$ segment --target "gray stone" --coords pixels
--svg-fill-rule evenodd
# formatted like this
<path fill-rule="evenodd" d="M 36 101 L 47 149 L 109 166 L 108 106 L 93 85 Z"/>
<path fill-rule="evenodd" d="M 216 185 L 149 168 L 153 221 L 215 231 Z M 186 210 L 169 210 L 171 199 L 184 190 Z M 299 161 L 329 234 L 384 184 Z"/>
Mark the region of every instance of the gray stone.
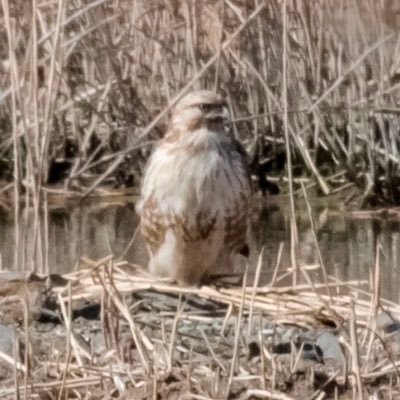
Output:
<path fill-rule="evenodd" d="M 324 360 L 327 359 L 333 359 L 342 362 L 344 357 L 342 349 L 337 337 L 328 331 L 323 331 L 317 338 L 317 344 L 323 352 L 323 356 Z"/>
<path fill-rule="evenodd" d="M 106 351 L 106 344 L 104 336 L 102 333 L 103 332 L 97 332 L 93 337 L 91 343 L 92 343 L 92 347 L 95 353 L 95 354 L 99 355 Z"/>
<path fill-rule="evenodd" d="M 376 322 L 377 328 L 381 329 L 385 329 L 386 326 L 390 325 L 396 321 L 386 312 L 384 310 L 383 312 L 379 313 L 376 319 Z"/>
<path fill-rule="evenodd" d="M 14 329 L 0 323 L 0 351 L 10 356 L 13 356 L 14 352 L 15 334 Z"/>

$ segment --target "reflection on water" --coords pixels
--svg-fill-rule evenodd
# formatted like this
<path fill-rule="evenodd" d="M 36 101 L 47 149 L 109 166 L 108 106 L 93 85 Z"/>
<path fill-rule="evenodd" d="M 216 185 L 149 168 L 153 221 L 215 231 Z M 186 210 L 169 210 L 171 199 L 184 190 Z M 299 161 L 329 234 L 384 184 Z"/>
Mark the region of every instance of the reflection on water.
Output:
<path fill-rule="evenodd" d="M 81 256 L 86 256 L 96 260 L 111 254 L 142 265 L 146 263 L 147 255 L 139 234 L 131 247 L 127 247 L 138 224 L 138 219 L 135 213 L 133 201 L 120 201 L 122 202 L 95 203 L 79 206 L 49 208 L 48 213 L 40 215 L 35 229 L 33 212 L 26 211 L 22 213 L 16 225 L 12 213 L 0 208 L 0 267 L 4 269 L 21 270 L 35 270 L 42 273 L 65 273 L 72 270 Z M 349 214 L 341 213 L 328 205 L 313 203 L 313 210 L 316 232 L 324 262 L 329 274 L 336 276 L 343 280 L 358 279 L 369 279 L 370 269 L 374 267 L 377 239 L 382 244 L 381 271 L 382 293 L 386 297 L 398 302 L 400 298 L 399 286 L 400 282 L 400 217 L 393 217 L 384 219 L 362 218 L 352 218 Z M 258 251 L 264 246 L 264 260 L 262 278 L 264 282 L 271 277 L 280 243 L 285 244 L 281 264 L 283 269 L 289 265 L 289 210 L 286 201 L 274 199 L 259 207 L 254 216 L 251 236 L 253 259 L 251 263 L 255 264 Z M 298 223 L 301 255 L 304 263 L 311 264 L 318 262 L 309 218 L 303 206 L 298 205 Z"/>

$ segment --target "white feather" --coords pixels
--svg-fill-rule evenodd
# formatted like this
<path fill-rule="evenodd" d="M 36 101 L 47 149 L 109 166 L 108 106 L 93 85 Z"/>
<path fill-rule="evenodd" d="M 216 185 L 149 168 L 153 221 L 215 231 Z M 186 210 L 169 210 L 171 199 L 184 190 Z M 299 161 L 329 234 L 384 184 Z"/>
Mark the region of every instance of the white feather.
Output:
<path fill-rule="evenodd" d="M 205 204 L 210 207 L 210 211 L 222 211 L 232 205 L 237 199 L 238 193 L 237 189 L 241 187 L 239 182 L 234 181 L 238 179 L 231 172 L 231 167 L 221 155 L 219 149 L 224 140 L 223 135 L 203 129 L 191 135 L 186 140 L 188 146 L 193 145 L 201 146 L 201 142 L 207 142 L 207 147 L 193 155 L 185 150 L 184 142 L 181 150 L 173 150 L 166 144 L 158 148 L 152 156 L 143 182 L 142 195 L 144 201 L 151 196 L 162 207 L 163 211 L 169 210 L 177 214 L 188 213 L 193 214 Z M 234 166 L 243 174 L 246 174 L 241 166 Z M 246 178 L 242 177 L 242 181 L 246 181 Z"/>
<path fill-rule="evenodd" d="M 226 153 L 227 149 L 233 149 L 230 136 L 222 132 L 215 132 L 202 128 L 181 137 L 178 141 L 164 141 L 155 151 L 151 157 L 144 178 L 142 188 L 142 197 L 137 207 L 138 213 L 149 198 L 157 204 L 158 211 L 162 214 L 170 213 L 187 218 L 189 224 L 196 224 L 197 213 L 206 210 L 210 216 L 217 215 L 216 223 L 210 235 L 205 239 L 186 242 L 171 229 L 167 230 L 162 244 L 152 256 L 148 267 L 153 274 L 164 276 L 169 276 L 175 280 L 196 283 L 205 275 L 215 272 L 231 263 L 231 254 L 224 248 L 225 224 L 225 215 L 235 209 L 240 201 L 243 190 L 250 196 L 250 184 L 240 156 Z"/>

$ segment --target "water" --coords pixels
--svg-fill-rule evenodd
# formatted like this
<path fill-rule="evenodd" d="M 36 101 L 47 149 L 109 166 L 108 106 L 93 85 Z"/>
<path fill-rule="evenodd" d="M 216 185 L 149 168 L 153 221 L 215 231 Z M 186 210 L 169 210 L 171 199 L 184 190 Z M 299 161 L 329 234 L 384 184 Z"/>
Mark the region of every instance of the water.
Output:
<path fill-rule="evenodd" d="M 139 221 L 134 210 L 134 201 L 130 199 L 121 199 L 116 201 L 95 201 L 82 205 L 70 205 L 50 206 L 46 213 L 41 214 L 35 230 L 33 212 L 28 210 L 22 213 L 16 225 L 11 211 L 0 208 L 0 268 L 18 271 L 33 270 L 43 273 L 66 273 L 73 270 L 82 255 L 96 260 L 111 254 L 141 265 L 146 265 L 147 256 L 142 239 L 138 236 L 132 246 L 128 247 Z M 382 295 L 400 303 L 400 217 L 374 218 L 367 215 L 355 217 L 349 213 L 338 210 L 335 205 L 320 201 L 314 201 L 312 205 L 315 230 L 325 266 L 328 273 L 344 280 L 360 279 L 367 280 L 375 264 L 377 240 L 383 251 L 380 260 Z M 262 281 L 267 282 L 271 278 L 280 244 L 284 245 L 281 263 L 282 269 L 290 265 L 290 255 L 289 208 L 286 200 L 281 197 L 255 203 L 251 236 L 251 244 L 253 271 L 260 249 L 264 247 Z M 298 204 L 297 211 L 301 258 L 304 263 L 312 264 L 318 261 L 313 232 L 310 226 L 310 220 L 304 204 Z"/>

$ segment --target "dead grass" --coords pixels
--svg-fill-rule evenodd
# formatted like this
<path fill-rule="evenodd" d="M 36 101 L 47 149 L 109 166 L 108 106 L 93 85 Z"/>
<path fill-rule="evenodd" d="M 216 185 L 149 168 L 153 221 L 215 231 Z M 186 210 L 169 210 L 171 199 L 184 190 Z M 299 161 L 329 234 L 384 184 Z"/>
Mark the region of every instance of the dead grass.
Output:
<path fill-rule="evenodd" d="M 14 181 L 15 197 L 26 192 L 25 203 L 32 197 L 37 205 L 42 202 L 42 186 L 63 181 L 66 190 L 75 190 L 87 194 L 101 184 L 107 183 L 116 186 L 137 184 L 153 140 L 162 135 L 170 107 L 187 89 L 203 87 L 215 88 L 228 94 L 236 119 L 233 129 L 249 150 L 255 171 L 281 177 L 282 166 L 270 169 L 267 160 L 292 155 L 289 177 L 308 176 L 322 194 L 343 191 L 351 196 L 351 187 L 362 193 L 366 201 L 398 202 L 400 190 L 399 156 L 400 148 L 398 96 L 399 66 L 398 6 L 395 0 L 373 2 L 346 0 L 312 1 L 232 1 L 102 0 L 92 2 L 73 0 L 54 1 L 34 0 L 27 5 L 23 0 L 2 0 L 0 12 L 0 71 L 0 156 L 1 178 Z"/>
<path fill-rule="evenodd" d="M 97 262 L 83 258 L 79 270 L 66 276 L 69 282 L 66 287 L 52 289 L 59 303 L 64 327 L 56 336 L 47 336 L 44 329 L 35 329 L 24 326 L 25 361 L 17 362 L 10 357 L 2 359 L 15 369 L 14 380 L 9 387 L 2 385 L 0 396 L 4 398 L 15 396 L 17 390 L 20 398 L 110 398 L 231 399 L 361 398 L 367 394 L 398 393 L 399 353 L 391 335 L 384 332 L 376 317 L 384 310 L 396 322 L 400 317 L 400 306 L 379 297 L 379 258 L 370 282 L 342 282 L 330 276 L 328 283 L 305 283 L 286 287 L 246 285 L 221 283 L 198 287 L 180 287 L 166 281 L 156 281 L 139 267 L 108 257 Z M 304 342 L 299 347 L 296 336 L 328 331 L 337 336 L 344 355 L 340 362 L 306 360 L 303 353 Z M 101 303 L 100 324 L 85 320 L 72 320 L 72 308 L 83 299 Z M 288 355 L 277 354 L 275 348 L 285 337 L 293 343 Z M 310 268 L 302 265 L 301 274 L 310 274 Z M 95 335 L 104 337 L 104 345 L 100 345 Z M 368 285 L 374 289 L 369 293 Z"/>
<path fill-rule="evenodd" d="M 365 201 L 400 202 L 399 65 L 398 5 L 395 0 L 254 1 L 104 0 L 90 1 L 1 0 L 0 13 L 0 178 L 13 185 L 4 187 L 4 193 L 11 190 L 17 226 L 19 204 L 35 205 L 36 244 L 40 242 L 39 209 L 47 204 L 48 185 L 62 182 L 64 194 L 88 195 L 100 185 L 127 186 L 136 185 L 153 142 L 162 135 L 170 108 L 188 89 L 206 87 L 226 92 L 235 117 L 232 130 L 248 149 L 254 170 L 288 184 L 293 206 L 295 192 L 306 193 L 303 183 L 321 193 L 362 193 Z M 68 277 L 72 284 L 57 293 L 66 335 L 59 346 L 51 345 L 43 358 L 38 357 L 29 330 L 26 306 L 23 332 L 27 349 L 23 360 L 3 358 L 14 369 L 12 384 L 0 390 L 0 396 L 19 398 L 159 398 L 167 390 L 178 398 L 300 398 L 292 384 L 300 370 L 301 351 L 291 351 L 289 367 L 274 356 L 262 330 L 293 327 L 309 331 L 325 325 L 333 326 L 345 353 L 344 368 L 329 374 L 325 369 L 323 383 L 315 385 L 315 366 L 309 367 L 301 398 L 338 397 L 341 389 L 359 399 L 368 391 L 377 391 L 383 381 L 389 397 L 398 392 L 399 363 L 376 325 L 376 315 L 383 309 L 399 320 L 400 307 L 379 297 L 379 257 L 367 287 L 358 282 L 339 282 L 325 273 L 323 284 L 315 283 L 298 258 L 295 211 L 291 214 L 292 267 L 281 274 L 294 278 L 290 287 L 232 285 L 184 288 L 151 279 L 140 271 L 110 258 L 96 262 L 85 260 L 81 269 Z M 105 351 L 97 355 L 76 332 L 69 305 L 80 298 L 97 299 L 101 304 L 101 331 L 105 339 Z M 287 180 L 282 179 L 283 168 L 277 161 L 283 154 L 287 161 Z M 259 352 L 251 357 L 250 343 L 256 343 Z M 281 281 L 278 261 L 273 283 Z M 326 388 L 334 381 L 333 394 Z"/>

